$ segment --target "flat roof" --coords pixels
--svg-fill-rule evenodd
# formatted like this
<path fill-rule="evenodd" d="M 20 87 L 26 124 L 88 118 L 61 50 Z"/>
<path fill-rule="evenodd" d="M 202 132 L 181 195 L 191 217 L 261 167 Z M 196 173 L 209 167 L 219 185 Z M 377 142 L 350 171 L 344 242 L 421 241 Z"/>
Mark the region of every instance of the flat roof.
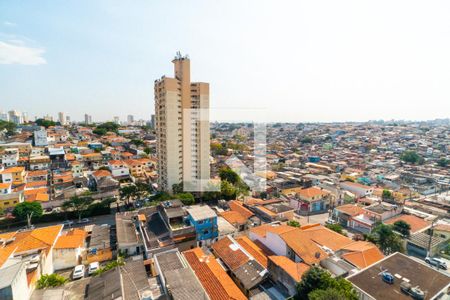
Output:
<path fill-rule="evenodd" d="M 411 296 L 404 293 L 400 290 L 400 283 L 407 280 L 413 287 L 418 286 L 421 290 L 426 291 L 427 299 L 431 299 L 438 294 L 444 289 L 450 287 L 450 276 L 434 269 L 425 264 L 403 254 L 396 252 L 373 265 L 365 269 L 358 273 L 347 278 L 353 285 L 372 297 L 376 299 L 391 300 L 411 300 Z M 394 277 L 394 284 L 385 283 L 381 278 L 382 270 L 391 273 Z"/>
<path fill-rule="evenodd" d="M 191 206 L 187 208 L 188 212 L 195 221 L 207 219 L 217 217 L 217 214 L 207 205 L 194 205 L 196 206 Z"/>

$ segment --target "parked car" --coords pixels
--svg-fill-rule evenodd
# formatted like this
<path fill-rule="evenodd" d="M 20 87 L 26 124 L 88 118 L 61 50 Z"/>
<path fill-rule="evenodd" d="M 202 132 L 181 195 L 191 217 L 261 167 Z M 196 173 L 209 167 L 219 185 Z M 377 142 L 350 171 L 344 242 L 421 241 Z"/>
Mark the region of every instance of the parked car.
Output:
<path fill-rule="evenodd" d="M 71 226 L 75 223 L 73 221 L 69 220 L 65 220 L 63 223 L 64 227 L 69 226 Z"/>
<path fill-rule="evenodd" d="M 428 264 L 438 267 L 444 270 L 447 270 L 447 265 L 445 261 L 439 258 L 435 257 L 426 257 L 425 260 Z"/>
<path fill-rule="evenodd" d="M 90 219 L 88 218 L 84 218 L 82 219 L 77 221 L 77 224 L 85 224 L 90 222 Z"/>
<path fill-rule="evenodd" d="M 324 223 L 328 225 L 337 224 L 337 222 L 331 218 L 328 218 L 326 222 Z"/>
<path fill-rule="evenodd" d="M 73 271 L 72 278 L 73 280 L 83 278 L 85 273 L 85 266 L 83 265 L 78 265 L 76 266 L 75 266 Z"/>
<path fill-rule="evenodd" d="M 88 271 L 88 275 L 92 275 L 94 273 L 100 268 L 99 266 L 99 262 L 93 262 L 89 264 Z"/>

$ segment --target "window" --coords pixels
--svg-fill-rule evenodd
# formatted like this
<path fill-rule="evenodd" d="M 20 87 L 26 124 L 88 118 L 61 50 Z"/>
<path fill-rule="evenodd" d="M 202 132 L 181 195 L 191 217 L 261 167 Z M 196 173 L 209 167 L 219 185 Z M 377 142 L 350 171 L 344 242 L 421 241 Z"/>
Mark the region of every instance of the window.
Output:
<path fill-rule="evenodd" d="M 204 223 L 204 221 L 202 220 L 200 220 L 196 223 L 200 225 Z"/>

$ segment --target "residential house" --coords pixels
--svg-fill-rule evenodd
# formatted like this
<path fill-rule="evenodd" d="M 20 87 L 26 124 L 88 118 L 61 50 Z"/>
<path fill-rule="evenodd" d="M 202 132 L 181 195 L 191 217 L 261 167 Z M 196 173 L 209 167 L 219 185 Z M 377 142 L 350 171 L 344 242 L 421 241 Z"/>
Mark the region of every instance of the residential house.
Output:
<path fill-rule="evenodd" d="M 206 255 L 201 248 L 194 248 L 194 249 L 185 251 L 182 253 L 184 257 L 189 264 L 211 300 L 219 300 L 226 299 L 243 300 L 247 298 L 242 292 L 212 255 Z"/>
<path fill-rule="evenodd" d="M 62 234 L 57 240 L 54 246 L 53 255 L 53 260 L 54 270 L 60 270 L 74 267 L 82 262 L 82 255 L 85 248 L 85 242 L 87 235 L 83 229 L 75 228 L 67 231 Z"/>
<path fill-rule="evenodd" d="M 268 277 L 268 270 L 263 266 L 231 236 L 228 236 L 214 243 L 211 248 L 213 253 L 226 267 L 231 277 L 245 295 L 249 295 L 252 289 L 256 288 L 259 285 Z"/>
<path fill-rule="evenodd" d="M 348 191 L 355 195 L 358 198 L 370 196 L 372 195 L 374 191 L 374 187 L 367 186 L 362 184 L 349 181 L 345 181 L 340 183 L 340 186 L 342 190 Z"/>
<path fill-rule="evenodd" d="M 217 214 L 207 205 L 195 205 L 187 208 L 186 210 L 188 214 L 187 217 L 190 223 L 195 229 L 197 236 L 198 245 L 201 247 L 204 245 L 209 245 L 217 240 L 218 235 Z"/>
<path fill-rule="evenodd" d="M 114 178 L 125 178 L 129 176 L 130 174 L 128 166 L 122 161 L 120 160 L 111 160 L 108 162 L 108 166 Z"/>
<path fill-rule="evenodd" d="M 155 254 L 153 258 L 156 271 L 167 299 L 179 300 L 192 299 L 208 299 L 209 297 L 207 291 L 203 286 L 195 274 L 184 256 L 176 249 L 172 249 L 167 251 Z M 193 262 L 193 258 L 188 254 L 189 259 Z M 211 280 L 214 280 L 211 275 Z"/>
<path fill-rule="evenodd" d="M 301 188 L 294 188 L 286 189 L 282 190 L 282 194 L 288 197 L 290 202 L 290 206 L 294 209 L 299 213 L 304 214 L 311 214 L 323 212 L 326 212 L 329 208 L 333 200 L 331 193 L 325 190 L 318 187 L 310 187 L 305 189 Z"/>
<path fill-rule="evenodd" d="M 26 172 L 24 167 L 10 167 L 0 171 L 1 181 L 4 183 L 11 183 L 15 185 L 25 184 L 26 180 L 27 172 Z"/>

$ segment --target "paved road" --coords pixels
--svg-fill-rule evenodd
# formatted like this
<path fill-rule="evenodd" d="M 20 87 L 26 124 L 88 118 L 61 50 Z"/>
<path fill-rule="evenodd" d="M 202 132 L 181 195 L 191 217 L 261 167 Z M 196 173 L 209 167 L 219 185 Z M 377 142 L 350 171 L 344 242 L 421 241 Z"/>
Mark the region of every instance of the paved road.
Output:
<path fill-rule="evenodd" d="M 306 216 L 300 216 L 296 219 L 301 223 L 299 224 L 304 225 L 310 223 L 316 223 L 325 224 L 329 216 L 329 214 L 327 213 L 323 213 L 321 214 Z"/>
<path fill-rule="evenodd" d="M 77 220 L 73 220 L 75 224 L 71 227 L 82 227 L 91 224 L 101 225 L 103 224 L 114 225 L 115 223 L 115 214 L 108 214 L 110 215 L 105 215 L 97 216 L 89 218 L 90 222 L 86 224 L 76 224 Z M 61 224 L 65 220 L 60 220 L 60 221 L 32 224 L 37 228 L 45 227 L 49 226 Z M 8 229 L 3 231 L 0 231 L 1 233 L 5 232 L 9 232 L 16 231 L 22 227 L 12 227 Z"/>

